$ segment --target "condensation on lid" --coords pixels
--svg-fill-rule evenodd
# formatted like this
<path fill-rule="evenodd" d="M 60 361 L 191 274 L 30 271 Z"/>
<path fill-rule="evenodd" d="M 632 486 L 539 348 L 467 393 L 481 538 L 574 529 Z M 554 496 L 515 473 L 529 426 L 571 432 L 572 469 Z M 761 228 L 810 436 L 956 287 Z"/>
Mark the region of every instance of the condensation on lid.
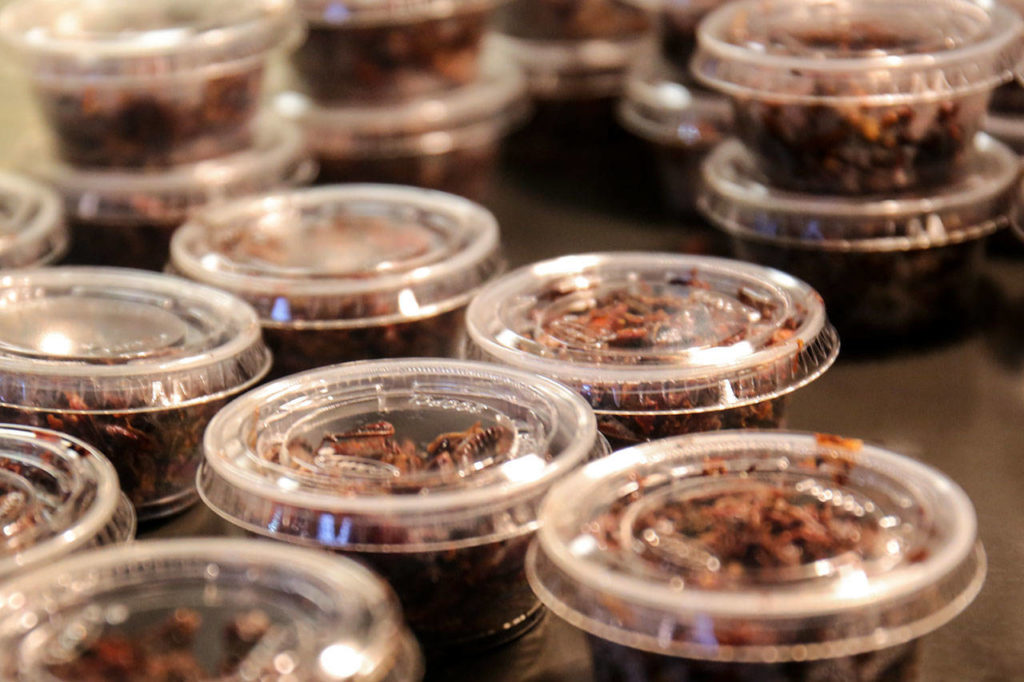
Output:
<path fill-rule="evenodd" d="M 984 581 L 985 559 L 977 540 L 975 511 L 963 490 L 943 474 L 901 455 L 851 439 L 785 432 L 732 431 L 668 439 L 621 451 L 576 473 L 554 488 L 542 508 L 538 547 L 531 558 L 530 579 L 545 603 L 562 617 L 592 633 L 627 645 L 671 655 L 713 659 L 764 662 L 845 656 L 906 642 L 941 626 L 969 604 Z"/>

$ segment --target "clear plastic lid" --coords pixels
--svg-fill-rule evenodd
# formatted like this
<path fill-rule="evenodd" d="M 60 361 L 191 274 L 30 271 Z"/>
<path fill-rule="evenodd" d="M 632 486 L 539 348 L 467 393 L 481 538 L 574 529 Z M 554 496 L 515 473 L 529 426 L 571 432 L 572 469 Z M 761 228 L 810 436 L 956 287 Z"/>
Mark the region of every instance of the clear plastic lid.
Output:
<path fill-rule="evenodd" d="M 5 679 L 20 682 L 78 682 L 82 680 L 153 679 L 154 670 L 171 679 L 235 682 L 260 679 L 302 682 L 414 682 L 421 677 L 418 649 L 402 624 L 398 602 L 383 580 L 351 560 L 279 544 L 226 538 L 189 539 L 147 542 L 77 556 L 0 586 L 0 667 Z"/>
<path fill-rule="evenodd" d="M 442 153 L 468 145 L 489 143 L 499 138 L 526 117 L 529 111 L 525 82 L 520 72 L 512 66 L 490 63 L 484 70 L 481 77 L 467 85 L 437 92 L 430 96 L 397 103 L 344 106 L 324 106 L 297 92 L 281 93 L 274 102 L 277 113 L 298 123 L 305 133 L 310 147 L 319 155 L 334 157 L 400 156 Z"/>
<path fill-rule="evenodd" d="M 270 355 L 263 343 L 257 317 L 248 305 L 227 293 L 172 276 L 118 268 L 62 267 L 14 271 L 0 276 L 0 403 L 28 408 L 62 406 L 71 411 L 123 411 L 177 408 L 222 397 L 259 380 L 269 368 Z"/>
<path fill-rule="evenodd" d="M 232 64 L 263 57 L 266 52 L 294 35 L 298 20 L 291 0 L 81 0 L 14 0 L 0 12 L 0 41 L 16 53 L 25 63 L 35 80 L 100 84 L 116 81 L 153 81 L 210 69 L 222 69 Z"/>
<path fill-rule="evenodd" d="M 296 0 L 299 10 L 304 18 L 313 26 L 334 26 L 343 27 L 355 25 L 403 23 L 414 20 L 442 19 L 453 15 L 490 10 L 508 0 L 348 0 L 344 3 L 340 3 L 335 0 Z"/>
<path fill-rule="evenodd" d="M 300 326 L 307 322 L 342 327 L 371 326 L 431 317 L 466 304 L 473 292 L 500 269 L 498 227 L 494 216 L 482 206 L 462 198 L 435 191 L 392 185 L 349 184 L 323 187 L 241 199 L 202 211 L 175 233 L 171 246 L 172 267 L 185 276 L 237 294 L 252 304 L 265 324 Z"/>
<path fill-rule="evenodd" d="M 775 662 L 847 656 L 904 643 L 936 629 L 962 611 L 980 591 L 986 571 L 985 556 L 976 535 L 976 514 L 965 492 L 943 474 L 902 455 L 855 441 L 830 436 L 781 432 L 728 431 L 662 440 L 628 449 L 589 465 L 554 488 L 542 507 L 538 542 L 528 560 L 528 577 L 541 600 L 556 614 L 592 634 L 635 648 L 682 657 L 745 662 Z"/>
<path fill-rule="evenodd" d="M 274 117 L 263 117 L 258 122 L 255 141 L 251 148 L 219 158 L 175 166 L 162 171 L 104 171 L 82 170 L 58 161 L 36 149 L 28 154 L 27 166 L 30 173 L 55 187 L 63 197 L 66 212 L 69 217 L 83 221 L 116 224 L 133 224 L 144 222 L 175 224 L 183 222 L 191 211 L 216 201 L 260 192 L 310 179 L 315 174 L 301 132 L 295 125 Z"/>
<path fill-rule="evenodd" d="M 64 222 L 60 199 L 52 190 L 18 175 L 0 172 L 0 269 L 45 264 L 59 259 L 66 250 L 68 243 L 68 233 Z"/>
<path fill-rule="evenodd" d="M 769 97 L 774 101 L 810 104 L 847 101 L 863 105 L 924 101 L 989 90 L 1012 78 L 1013 70 L 1024 49 L 1024 21 L 1016 12 L 997 3 L 981 3 L 970 0 L 859 0 L 853 3 L 834 0 L 743 0 L 720 7 L 705 18 L 698 29 L 699 50 L 693 61 L 693 73 L 709 86 L 736 96 Z"/>
<path fill-rule="evenodd" d="M 606 453 L 593 413 L 579 396 L 555 382 L 512 369 L 459 360 L 405 359 L 348 363 L 294 375 L 256 389 L 229 404 L 211 422 L 204 439 L 206 458 L 199 475 L 199 493 L 214 511 L 251 532 L 355 551 L 408 551 L 478 545 L 502 540 L 535 529 L 537 504 L 552 483 L 589 458 Z"/>
<path fill-rule="evenodd" d="M 907 193 L 892 196 L 850 197 L 813 195 L 791 192 L 771 187 L 758 170 L 753 157 L 738 140 L 726 142 L 714 150 L 703 164 L 703 192 L 698 202 L 701 211 L 712 221 L 726 231 L 739 236 L 816 249 L 840 251 L 896 251 L 934 247 L 976 239 L 1006 226 L 1013 210 L 1015 189 L 1019 171 L 1019 159 L 1011 149 L 984 134 L 976 136 L 964 176 L 934 193 Z"/>
<path fill-rule="evenodd" d="M 680 82 L 680 76 L 673 67 L 651 54 L 639 62 L 626 83 L 625 95 L 618 108 L 619 119 L 626 128 L 638 136 L 654 143 L 679 147 L 706 147 L 721 141 L 732 130 L 732 111 L 730 103 L 721 96 L 688 88 Z"/>
<path fill-rule="evenodd" d="M 826 317 L 821 297 L 804 283 L 784 273 L 764 267 L 718 258 L 672 254 L 620 252 L 566 256 L 517 269 L 486 287 L 474 298 L 467 312 L 467 329 L 475 351 L 487 359 L 523 368 L 569 385 L 606 411 L 695 412 L 735 407 L 769 399 L 792 391 L 815 379 L 833 363 L 838 352 L 838 337 Z M 609 396 L 617 407 L 608 410 Z"/>
<path fill-rule="evenodd" d="M 77 439 L 45 429 L 0 424 L 0 526 L 3 530 L 0 540 L 0 577 L 5 577 L 29 567 L 45 565 L 60 557 L 83 548 L 126 541 L 134 536 L 136 522 L 134 510 L 120 490 L 116 473 L 109 461 L 97 450 Z"/>
<path fill-rule="evenodd" d="M 537 40 L 494 34 L 488 38 L 489 49 L 501 60 L 515 65 L 523 71 L 531 95 L 547 99 L 603 98 L 621 95 L 627 68 L 644 45 L 645 37 L 639 36 L 617 39 L 609 38 L 582 40 Z"/>

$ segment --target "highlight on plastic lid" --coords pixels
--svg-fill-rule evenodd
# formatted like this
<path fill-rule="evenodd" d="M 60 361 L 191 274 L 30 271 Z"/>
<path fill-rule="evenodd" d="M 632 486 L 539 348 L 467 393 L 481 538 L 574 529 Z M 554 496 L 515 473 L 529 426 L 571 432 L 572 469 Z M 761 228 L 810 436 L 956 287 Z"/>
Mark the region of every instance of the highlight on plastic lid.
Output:
<path fill-rule="evenodd" d="M 113 544 L 130 540 L 134 535 L 136 524 L 134 509 L 120 490 L 116 472 L 108 460 L 96 449 L 70 436 L 46 429 L 0 424 L 0 525 L 4 530 L 0 543 L 0 579 L 28 569 L 41 567 L 80 549 Z"/>
<path fill-rule="evenodd" d="M 590 397 L 601 396 L 605 408 L 609 393 L 623 410 L 649 404 L 643 411 L 701 411 L 736 407 L 784 395 L 815 379 L 831 365 L 838 352 L 838 337 L 828 322 L 821 297 L 806 284 L 780 271 L 730 260 L 699 256 L 630 252 L 566 256 L 520 268 L 488 284 L 473 300 L 467 312 L 467 329 L 473 349 L 481 357 L 551 377 Z"/>
<path fill-rule="evenodd" d="M 346 363 L 289 376 L 247 393 L 226 406 L 207 427 L 204 443 L 206 458 L 199 475 L 199 492 L 214 512 L 255 533 L 351 550 L 413 551 L 416 547 L 465 546 L 506 539 L 535 529 L 535 508 L 550 485 L 580 464 L 606 452 L 593 413 L 578 395 L 558 383 L 509 368 L 458 360 L 405 359 Z"/>
<path fill-rule="evenodd" d="M 0 11 L 0 42 L 15 53 L 26 65 L 34 79 L 66 83 L 86 79 L 97 84 L 119 79 L 158 80 L 263 58 L 267 51 L 295 36 L 298 20 L 291 0 L 103 0 L 15 0 Z"/>
<path fill-rule="evenodd" d="M 936 629 L 960 613 L 979 592 L 986 572 L 985 555 L 977 538 L 975 510 L 963 490 L 940 472 L 902 455 L 855 440 L 817 434 L 759 431 L 728 431 L 662 440 L 628 449 L 591 464 L 555 486 L 542 507 L 538 541 L 528 558 L 528 576 L 540 599 L 556 614 L 589 633 L 631 647 L 678 657 L 739 662 L 783 662 L 848 656 L 904 643 Z"/>
<path fill-rule="evenodd" d="M 753 96 L 783 102 L 815 103 L 837 101 L 892 105 L 902 102 L 925 101 L 989 90 L 1010 79 L 1024 49 L 1024 20 L 1014 11 L 998 3 L 980 3 L 969 0 L 866 0 L 855 2 L 837 0 L 743 0 L 720 7 L 706 17 L 698 29 L 699 48 L 693 63 L 694 74 L 707 85 L 739 97 Z"/>
<path fill-rule="evenodd" d="M 741 143 L 734 140 L 721 144 L 708 156 L 703 167 L 703 187 L 698 203 L 702 212 L 715 224 L 734 236 L 800 247 L 834 251 L 893 251 L 937 247 L 980 238 L 1006 226 L 1014 209 L 1019 170 L 1018 157 L 1009 147 L 982 133 L 976 137 L 963 174 L 953 182 L 935 190 L 862 197 L 817 195 L 774 188 L 757 168 L 757 162 Z"/>
<path fill-rule="evenodd" d="M 222 397 L 245 387 L 265 374 L 270 362 L 254 310 L 229 294 L 173 276 L 118 268 L 62 267 L 14 271 L 0 275 L 0 403 L 16 406 L 65 405 L 69 395 L 76 396 L 67 409 L 124 411 L 177 408 Z"/>
<path fill-rule="evenodd" d="M 351 560 L 281 544 L 225 538 L 191 538 L 148 542 L 79 555 L 0 585 L 0 668 L 11 681 L 107 679 L 113 671 L 127 679 L 142 679 L 157 669 L 172 679 L 202 680 L 285 679 L 301 682 L 417 682 L 423 670 L 417 646 L 403 626 L 397 600 L 382 579 Z"/>
<path fill-rule="evenodd" d="M 435 191 L 402 186 L 350 184 L 270 194 L 220 204 L 200 213 L 178 230 L 171 243 L 172 267 L 189 278 L 230 291 L 253 304 L 264 323 L 294 325 L 328 323 L 334 327 L 375 325 L 431 317 L 464 305 L 476 289 L 502 268 L 496 219 L 487 209 L 467 199 Z"/>
<path fill-rule="evenodd" d="M 0 172 L 0 269 L 44 265 L 59 259 L 68 248 L 68 234 L 59 198 L 53 190 L 19 175 L 11 173 Z"/>

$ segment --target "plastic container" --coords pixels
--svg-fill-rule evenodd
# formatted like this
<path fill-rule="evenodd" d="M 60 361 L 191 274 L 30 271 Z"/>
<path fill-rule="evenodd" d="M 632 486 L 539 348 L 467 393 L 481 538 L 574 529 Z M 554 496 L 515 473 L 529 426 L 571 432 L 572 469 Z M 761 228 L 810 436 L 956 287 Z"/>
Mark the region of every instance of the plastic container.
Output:
<path fill-rule="evenodd" d="M 531 41 L 550 41 L 556 43 L 583 45 L 587 41 L 634 39 L 644 36 L 649 27 L 649 19 L 641 9 L 613 0 L 515 0 L 498 10 L 495 26 L 502 34 Z"/>
<path fill-rule="evenodd" d="M 737 134 L 757 155 L 761 168 L 773 184 L 793 190 L 830 194 L 886 193 L 937 186 L 954 180 L 968 163 L 971 140 L 980 128 L 993 89 L 1009 80 L 1024 47 L 1024 19 L 999 3 L 984 4 L 966 0 L 866 0 L 854 3 L 826 0 L 745 0 L 717 9 L 702 22 L 698 35 L 700 47 L 692 68 L 700 81 L 729 95 L 733 101 Z"/>
<path fill-rule="evenodd" d="M 163 516 L 185 508 L 196 500 L 194 478 L 201 457 L 200 440 L 208 421 L 229 398 L 256 383 L 269 370 L 270 356 L 261 341 L 258 321 L 252 309 L 233 296 L 174 277 L 124 269 L 63 267 L 9 272 L 0 277 L 0 421 L 52 428 L 82 439 L 105 454 L 116 468 L 121 485 L 142 520 Z"/>
<path fill-rule="evenodd" d="M 782 269 L 810 283 L 824 296 L 831 318 L 845 341 L 861 346 L 890 346 L 893 340 L 905 336 L 949 336 L 943 332 L 960 331 L 976 310 L 986 236 L 1007 225 L 1015 204 L 1019 161 L 1009 148 L 982 134 L 972 144 L 970 165 L 961 179 L 933 193 L 923 192 L 859 198 L 797 194 L 772 187 L 757 170 L 753 157 L 736 141 L 725 143 L 708 158 L 704 171 L 705 194 L 700 204 L 707 219 L 732 236 L 736 256 Z"/>
<path fill-rule="evenodd" d="M 15 55 L 27 72 L 63 160 L 82 167 L 162 167 L 216 157 L 248 147 L 261 94 L 262 77 L 269 53 L 297 31 L 297 18 L 290 0 L 108 0 L 15 0 L 0 12 L 0 42 Z"/>
<path fill-rule="evenodd" d="M 360 106 L 375 101 L 400 102 L 408 98 L 431 94 L 470 83 L 477 77 L 483 40 L 492 11 L 503 0 L 418 0 L 414 2 L 381 2 L 377 0 L 358 0 L 341 5 L 330 0 L 298 0 L 298 5 L 309 26 L 305 43 L 294 53 L 293 64 L 301 89 L 319 102 Z"/>
<path fill-rule="evenodd" d="M 319 183 L 368 182 L 410 185 L 445 191 L 478 200 L 487 195 L 496 171 L 501 139 L 525 118 L 529 110 L 523 78 L 514 68 L 495 65 L 470 84 L 397 103 L 348 105 L 326 107 L 295 93 L 284 93 L 276 100 L 278 112 L 296 121 L 305 131 L 310 149 L 319 162 Z"/>
<path fill-rule="evenodd" d="M 690 65 L 697 46 L 696 36 L 698 24 L 704 16 L 724 3 L 725 0 L 620 0 L 625 3 L 639 8 L 647 12 L 653 19 L 656 29 L 659 56 L 679 70 L 683 83 L 691 86 Z"/>
<path fill-rule="evenodd" d="M 664 63 L 644 60 L 627 82 L 626 93 L 618 108 L 618 118 L 625 128 L 648 143 L 654 151 L 666 206 L 674 214 L 691 215 L 696 211 L 696 202 L 701 179 L 701 164 L 712 148 L 732 133 L 732 113 L 728 101 L 717 95 L 682 85 L 678 70 Z"/>
<path fill-rule="evenodd" d="M 985 132 L 1011 148 L 1019 155 L 1024 154 L 1024 115 L 1002 114 L 995 112 L 990 112 L 986 117 L 984 127 Z"/>
<path fill-rule="evenodd" d="M 672 439 L 633 448 L 592 464 L 556 486 L 542 506 L 540 532 L 526 564 L 530 583 L 548 609 L 590 635 L 598 679 L 635 682 L 662 680 L 809 682 L 813 681 L 904 682 L 914 679 L 917 640 L 957 616 L 979 592 L 985 578 L 986 558 L 977 537 L 975 511 L 963 490 L 940 472 L 904 456 L 852 440 L 812 434 L 757 432 L 725 432 Z"/>
<path fill-rule="evenodd" d="M 255 390 L 230 403 L 212 422 L 205 436 L 206 459 L 198 474 L 201 496 L 215 512 L 254 535 L 331 550 L 360 559 L 382 574 L 396 590 L 410 625 L 425 646 L 435 651 L 452 648 L 462 652 L 514 638 L 536 623 L 542 612 L 525 580 L 522 561 L 536 527 L 535 510 L 548 487 L 584 461 L 608 452 L 586 404 L 567 387 L 521 372 L 474 362 L 407 359 L 343 364 L 288 377 Z"/>
<path fill-rule="evenodd" d="M 349 360 L 416 356 L 453 357 L 462 343 L 464 307 L 475 291 L 501 268 L 497 223 L 488 210 L 463 198 L 422 189 L 382 185 L 341 185 L 243 199 L 207 210 L 181 228 L 172 241 L 172 268 L 185 276 L 234 293 L 254 305 L 274 356 L 274 376 Z"/>
<path fill-rule="evenodd" d="M 839 343 L 818 293 L 783 272 L 719 258 L 653 253 L 618 252 L 568 256 L 520 268 L 486 286 L 467 309 L 468 355 L 548 376 L 580 392 L 597 413 L 599 428 L 614 447 L 696 431 L 780 426 L 789 394 L 820 376 L 835 361 Z"/>
<path fill-rule="evenodd" d="M 68 234 L 59 197 L 51 190 L 19 175 L 0 172 L 0 269 L 27 267 L 49 264 L 60 259 L 68 248 Z"/>
<path fill-rule="evenodd" d="M 268 680 L 299 682 L 418 682 L 423 669 L 416 645 L 404 628 L 394 595 L 379 577 L 353 562 L 293 548 L 246 540 L 217 538 L 135 543 L 128 547 L 80 555 L 0 586 L 0 673 L 10 682 L 102 682 Z"/>
<path fill-rule="evenodd" d="M 0 546 L 0 582 L 19 572 L 45 566 L 62 557 L 85 548 L 108 545 L 128 541 L 134 536 L 136 520 L 133 508 L 118 486 L 117 476 L 111 464 L 100 452 L 78 440 L 54 431 L 0 424 L 0 523 L 4 530 Z"/>
<path fill-rule="evenodd" d="M 311 181 L 316 170 L 305 149 L 301 132 L 291 124 L 268 117 L 261 121 L 253 147 L 218 159 L 180 165 L 160 172 L 105 171 L 81 170 L 45 157 L 29 162 L 30 171 L 40 179 L 54 186 L 62 197 L 72 232 L 72 246 L 68 262 L 86 265 L 110 265 L 162 271 L 168 261 L 171 235 L 191 213 L 208 204 L 235 197 L 262 192 L 289 185 L 302 184 Z"/>

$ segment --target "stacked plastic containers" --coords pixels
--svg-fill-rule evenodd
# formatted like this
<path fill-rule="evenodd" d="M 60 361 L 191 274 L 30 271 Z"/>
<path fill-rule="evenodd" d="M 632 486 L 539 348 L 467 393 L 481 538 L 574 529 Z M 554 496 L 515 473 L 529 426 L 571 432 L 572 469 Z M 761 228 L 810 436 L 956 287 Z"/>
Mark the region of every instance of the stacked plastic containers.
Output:
<path fill-rule="evenodd" d="M 1024 86 L 1019 82 L 1012 82 L 999 87 L 993 95 L 984 130 L 990 134 L 1011 147 L 1020 154 L 1024 153 Z M 1024 3 L 1019 0 L 1004 0 L 1004 4 L 1024 16 Z"/>
<path fill-rule="evenodd" d="M 483 45 L 489 22 L 499 0 L 427 0 L 420 2 L 391 2 L 363 0 L 341 4 L 324 0 L 298 0 L 298 8 L 309 26 L 305 41 L 297 50 L 292 61 L 296 91 L 281 94 L 276 109 L 302 126 L 310 149 L 321 165 L 320 181 L 406 184 L 447 191 L 476 199 L 486 196 L 501 140 L 526 114 L 525 90 L 521 74 L 509 64 L 483 58 Z"/>
<path fill-rule="evenodd" d="M 961 329 L 975 307 L 985 237 L 1008 224 L 1017 177 L 1017 159 L 1010 149 L 979 132 L 993 90 L 1011 79 L 1023 47 L 1021 18 L 1009 8 L 960 0 L 869 0 L 852 4 L 820 0 L 743 0 L 714 11 L 701 23 L 693 71 L 698 79 L 730 96 L 739 142 L 722 143 L 704 164 L 701 211 L 732 238 L 739 256 L 785 269 L 820 290 L 845 341 L 869 346 L 902 338 L 942 335 Z"/>
<path fill-rule="evenodd" d="M 503 57 L 523 69 L 535 107 L 534 119 L 516 140 L 514 151 L 516 157 L 540 166 L 572 167 L 579 174 L 579 158 L 599 159 L 608 153 L 617 130 L 613 115 L 615 102 L 622 91 L 628 66 L 639 51 L 649 31 L 650 21 L 645 11 L 617 0 L 512 0 L 498 11 L 496 49 Z M 602 167 L 608 167 L 608 158 L 603 158 Z"/>
<path fill-rule="evenodd" d="M 731 134 L 732 115 L 728 101 L 718 93 L 706 89 L 691 76 L 690 63 L 695 49 L 697 25 L 706 14 L 722 4 L 724 0 L 631 0 L 651 14 L 657 30 L 657 41 L 643 50 L 630 69 L 622 99 L 618 104 L 617 117 L 622 126 L 646 143 L 653 152 L 665 204 L 671 214 L 687 217 L 694 215 L 701 162 L 715 145 Z"/>
<path fill-rule="evenodd" d="M 0 11 L 0 41 L 25 72 L 53 142 L 54 158 L 33 147 L 28 153 L 29 170 L 62 193 L 72 232 L 71 261 L 83 264 L 118 265 L 161 269 L 166 261 L 170 234 L 195 207 L 221 198 L 268 189 L 312 175 L 303 162 L 305 153 L 300 134 L 287 124 L 260 113 L 265 68 L 272 51 L 297 39 L 302 28 L 290 0 L 163 0 L 141 3 L 132 1 L 16 0 Z"/>

